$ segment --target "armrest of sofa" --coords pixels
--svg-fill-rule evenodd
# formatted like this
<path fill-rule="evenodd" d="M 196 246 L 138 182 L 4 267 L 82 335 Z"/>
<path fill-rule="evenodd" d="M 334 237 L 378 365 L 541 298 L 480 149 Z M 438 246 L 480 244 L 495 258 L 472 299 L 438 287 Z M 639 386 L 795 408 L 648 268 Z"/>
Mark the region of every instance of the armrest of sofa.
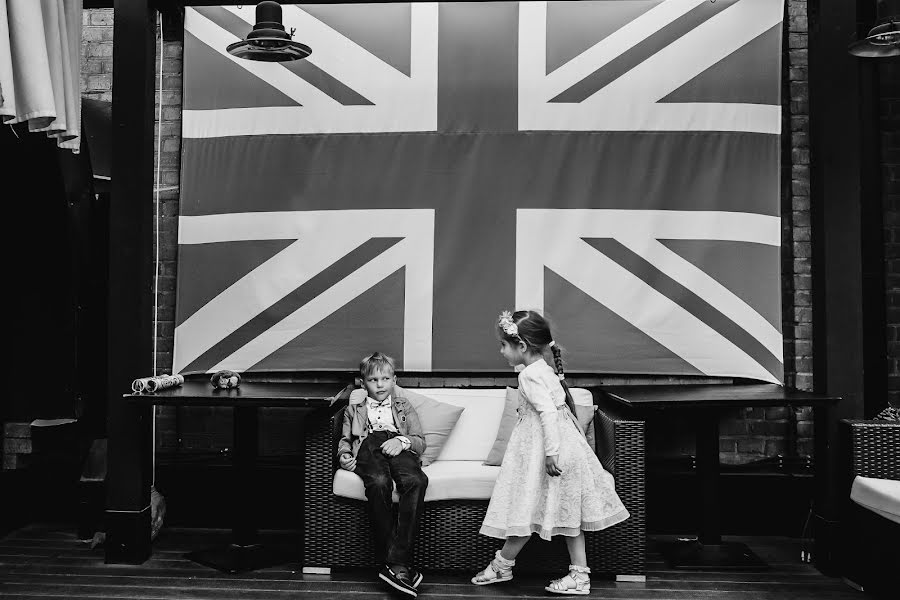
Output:
<path fill-rule="evenodd" d="M 596 452 L 605 469 L 615 476 L 618 490 L 620 484 L 633 480 L 643 489 L 645 466 L 645 421 L 626 417 L 614 407 L 599 406 L 594 418 L 596 441 Z"/>
<path fill-rule="evenodd" d="M 840 423 L 845 430 L 848 442 L 850 482 L 856 476 L 898 480 L 900 476 L 900 423 L 888 421 L 858 420 L 844 420 Z"/>
<path fill-rule="evenodd" d="M 330 498 L 332 494 L 333 478 L 337 466 L 336 449 L 342 426 L 344 408 L 340 408 L 328 419 L 321 419 L 311 423 L 305 432 L 304 457 L 304 504 L 306 527 L 307 531 L 312 523 L 326 522 L 331 516 Z M 346 388 L 332 401 L 332 408 L 341 402 L 346 406 L 350 388 Z"/>

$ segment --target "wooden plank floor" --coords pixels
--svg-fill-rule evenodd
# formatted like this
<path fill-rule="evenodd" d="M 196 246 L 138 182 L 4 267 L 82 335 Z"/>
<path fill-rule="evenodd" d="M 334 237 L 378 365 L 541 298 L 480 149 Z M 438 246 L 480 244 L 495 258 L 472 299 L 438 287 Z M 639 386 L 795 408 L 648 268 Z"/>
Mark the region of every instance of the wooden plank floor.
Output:
<path fill-rule="evenodd" d="M 64 526 L 34 525 L 15 531 L 0 541 L 0 597 L 7 599 L 71 598 L 92 599 L 265 600 L 283 598 L 334 598 L 338 600 L 396 598 L 366 571 L 342 572 L 327 576 L 303 576 L 296 562 L 239 575 L 227 575 L 184 559 L 183 553 L 227 540 L 228 531 L 166 529 L 155 543 L 152 558 L 141 566 L 105 565 L 101 549 L 92 550 Z M 639 600 L 723 599 L 732 600 L 861 600 L 867 597 L 845 585 L 841 580 L 823 576 L 812 567 L 799 562 L 799 542 L 784 538 L 740 538 L 772 566 L 768 571 L 755 573 L 691 572 L 670 570 L 656 552 L 648 553 L 647 583 L 620 583 L 594 578 L 592 598 Z M 436 599 L 481 598 L 541 598 L 552 597 L 543 590 L 547 577 L 521 576 L 507 584 L 480 587 L 469 584 L 466 575 L 426 574 L 419 596 Z"/>

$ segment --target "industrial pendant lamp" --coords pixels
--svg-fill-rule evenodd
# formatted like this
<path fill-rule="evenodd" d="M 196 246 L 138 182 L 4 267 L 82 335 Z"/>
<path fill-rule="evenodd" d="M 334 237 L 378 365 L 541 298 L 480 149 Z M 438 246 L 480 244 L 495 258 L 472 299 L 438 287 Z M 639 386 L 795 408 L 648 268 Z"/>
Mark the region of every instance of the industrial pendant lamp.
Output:
<path fill-rule="evenodd" d="M 294 29 L 290 33 L 286 32 L 282 22 L 282 9 L 280 3 L 273 1 L 263 1 L 256 5 L 256 23 L 248 34 L 245 40 L 233 43 L 227 46 L 227 51 L 232 55 L 243 59 L 268 62 L 283 62 L 304 59 L 312 53 L 309 46 L 292 40 Z"/>
<path fill-rule="evenodd" d="M 879 16 L 878 23 L 870 29 L 866 37 L 849 45 L 848 52 L 854 56 L 866 58 L 883 58 L 900 56 L 900 8 L 897 1 L 882 0 L 881 2 L 876 1 L 876 12 Z"/>

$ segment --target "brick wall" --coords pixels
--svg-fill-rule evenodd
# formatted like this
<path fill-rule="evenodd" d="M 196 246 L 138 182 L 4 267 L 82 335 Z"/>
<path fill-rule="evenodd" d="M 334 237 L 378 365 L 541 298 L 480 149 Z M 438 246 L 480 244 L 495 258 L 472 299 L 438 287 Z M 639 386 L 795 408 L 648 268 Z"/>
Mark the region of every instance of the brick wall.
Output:
<path fill-rule="evenodd" d="M 888 374 L 888 400 L 892 406 L 900 406 L 900 64 L 895 60 L 879 62 L 880 115 L 882 178 L 882 192 L 885 215 L 885 255 L 886 307 Z"/>
<path fill-rule="evenodd" d="M 784 124 L 785 146 L 783 154 L 783 319 L 786 384 L 803 389 L 812 389 L 812 329 L 810 243 L 806 0 L 788 0 L 786 9 L 784 59 Z M 161 149 L 156 158 L 160 170 L 159 197 L 160 274 L 156 360 L 158 372 L 170 372 L 173 346 L 180 152 L 180 125 L 183 45 L 179 42 L 164 42 L 163 50 Z M 784 410 L 739 409 L 722 420 L 721 458 L 726 463 L 741 463 L 784 452 L 787 415 Z M 162 451 L 218 452 L 231 445 L 230 411 L 212 408 L 181 409 L 177 419 L 174 408 L 164 408 L 157 412 L 157 447 Z M 112 9 L 85 10 L 82 49 L 82 91 L 88 96 L 111 100 L 112 42 Z M 270 409 L 261 414 L 261 453 L 271 455 L 295 453 L 297 424 L 290 409 Z M 429 387 L 475 385 L 506 385 L 516 382 L 513 377 L 491 378 L 407 377 L 401 383 L 410 387 Z M 684 428 L 672 426 L 655 433 L 658 447 L 669 453 L 692 453 L 692 440 L 679 434 Z M 799 412 L 800 454 L 811 453 L 809 412 Z M 575 385 L 623 383 L 626 379 L 606 377 L 577 377 L 571 382 Z M 679 381 L 671 378 L 628 378 L 627 382 Z"/>

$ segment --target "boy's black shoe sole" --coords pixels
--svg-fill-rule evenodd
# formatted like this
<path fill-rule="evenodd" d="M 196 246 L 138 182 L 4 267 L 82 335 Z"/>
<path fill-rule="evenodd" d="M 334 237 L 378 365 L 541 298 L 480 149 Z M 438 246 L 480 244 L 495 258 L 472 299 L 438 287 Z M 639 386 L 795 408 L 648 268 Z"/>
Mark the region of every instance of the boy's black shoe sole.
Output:
<path fill-rule="evenodd" d="M 423 579 L 423 574 L 417 570 L 413 568 L 409 569 L 410 578 L 412 581 L 412 586 L 417 590 Z"/>
<path fill-rule="evenodd" d="M 378 573 L 379 578 L 395 589 L 414 598 L 417 597 L 417 592 L 408 577 L 401 577 L 389 567 L 385 566 Z"/>

